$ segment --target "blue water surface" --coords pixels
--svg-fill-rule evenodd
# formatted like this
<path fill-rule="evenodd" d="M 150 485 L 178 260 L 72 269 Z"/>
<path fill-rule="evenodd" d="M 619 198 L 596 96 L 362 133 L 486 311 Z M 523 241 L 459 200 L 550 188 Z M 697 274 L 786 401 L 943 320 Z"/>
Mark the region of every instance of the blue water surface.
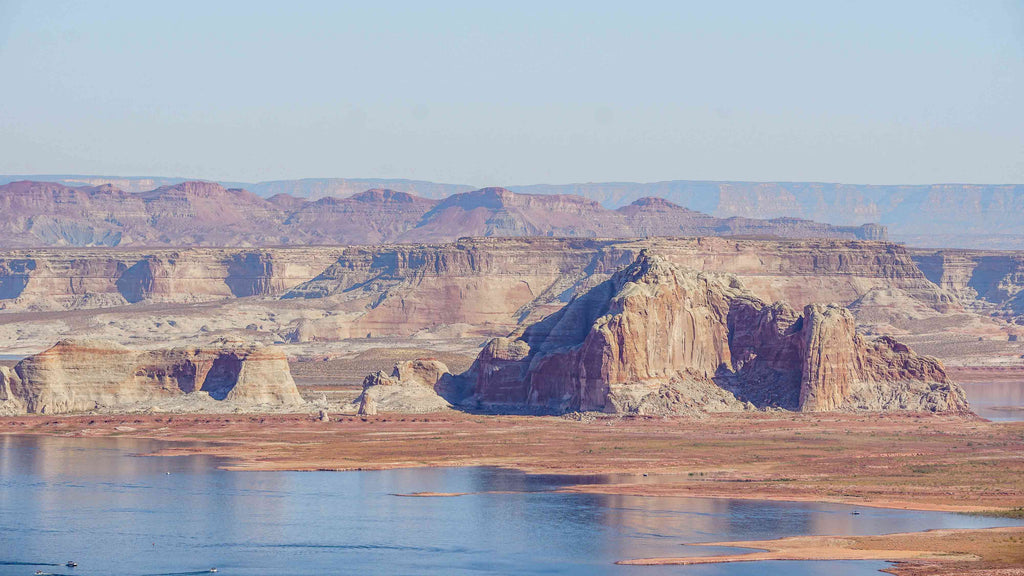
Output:
<path fill-rule="evenodd" d="M 497 468 L 441 468 L 346 472 L 231 472 L 218 469 L 219 460 L 206 456 L 142 457 L 163 446 L 156 442 L 125 439 L 82 439 L 27 436 L 0 436 L 0 576 L 31 575 L 37 570 L 59 574 L 129 576 L 201 573 L 213 566 L 224 575 L 389 574 L 500 574 L 745 575 L 764 574 L 850 576 L 878 573 L 884 562 L 769 562 L 687 566 L 643 567 L 615 566 L 617 559 L 723 553 L 723 549 L 682 546 L 702 542 L 760 539 L 809 534 L 870 534 L 943 528 L 1009 525 L 1015 521 L 939 513 L 851 507 L 841 505 L 717 499 L 621 496 L 550 492 L 563 485 L 603 479 L 533 475 Z M 459 497 L 400 497 L 413 492 L 469 492 Z M 75 569 L 62 566 L 71 558 L 80 564 Z"/>

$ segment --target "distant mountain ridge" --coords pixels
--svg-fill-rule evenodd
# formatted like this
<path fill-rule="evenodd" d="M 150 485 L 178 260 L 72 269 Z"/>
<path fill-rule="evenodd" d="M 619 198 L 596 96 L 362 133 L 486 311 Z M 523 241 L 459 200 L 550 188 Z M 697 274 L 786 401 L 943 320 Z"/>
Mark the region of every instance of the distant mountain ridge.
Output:
<path fill-rule="evenodd" d="M 578 194 L 598 201 L 607 206 L 617 206 L 644 197 L 660 197 L 681 205 L 719 217 L 737 216 L 762 218 L 795 217 L 840 225 L 874 222 L 887 226 L 892 239 L 916 246 L 939 247 L 969 247 L 999 249 L 1024 249 L 1024 185 L 1015 184 L 995 185 L 953 184 L 916 185 L 860 185 L 795 182 L 722 182 L 670 181 L 644 184 L 626 183 L 603 183 L 509 187 L 516 192 Z"/>
<path fill-rule="evenodd" d="M 97 246 L 208 246 L 235 247 L 443 242 L 466 236 L 493 237 L 539 236 L 625 238 L 652 236 L 743 236 L 885 240 L 885 228 L 877 225 L 837 226 L 790 218 L 763 220 L 744 218 L 719 219 L 657 198 L 642 199 L 615 211 L 596 202 L 579 196 L 519 194 L 503 188 L 488 188 L 455 194 L 440 201 L 394 190 L 372 189 L 345 198 L 327 197 L 312 201 L 280 193 L 268 199 L 239 188 L 227 188 L 213 182 L 189 181 L 140 192 L 126 192 L 109 184 L 74 187 L 52 182 L 18 181 L 0 186 L 0 247 Z"/>
<path fill-rule="evenodd" d="M 1024 184 L 853 185 L 832 183 L 697 181 L 679 180 L 649 183 L 616 182 L 555 185 L 542 184 L 505 187 L 514 193 L 582 196 L 613 209 L 624 207 L 641 198 L 656 197 L 717 218 L 739 217 L 765 219 L 788 217 L 846 226 L 875 222 L 887 226 L 891 239 L 915 246 L 996 249 L 1024 249 Z M 295 197 L 349 196 L 368 189 L 381 188 L 410 193 L 423 198 L 438 199 L 475 190 L 472 186 L 397 179 L 361 179 L 316 178 L 247 184 L 227 182 L 224 186 L 245 188 L 260 196 L 269 197 L 282 193 Z M 110 183 L 127 192 L 135 192 L 185 181 L 172 178 L 132 178 L 85 176 L 42 176 L 24 177 L 0 176 L 0 183 L 18 179 L 48 180 L 75 186 Z"/>

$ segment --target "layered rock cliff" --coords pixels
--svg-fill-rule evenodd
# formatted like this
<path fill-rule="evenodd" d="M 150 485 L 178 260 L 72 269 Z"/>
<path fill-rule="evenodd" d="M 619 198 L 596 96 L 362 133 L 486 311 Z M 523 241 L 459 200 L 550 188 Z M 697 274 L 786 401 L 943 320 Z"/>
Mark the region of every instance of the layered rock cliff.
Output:
<path fill-rule="evenodd" d="M 13 250 L 0 255 L 0 309 L 47 310 L 101 308 L 139 303 L 191 303 L 230 298 L 279 295 L 314 277 L 343 253 L 344 248 L 245 249 L 208 249 L 202 248 L 141 250 L 57 249 Z"/>
<path fill-rule="evenodd" d="M 962 411 L 968 407 L 962 389 L 949 381 L 937 359 L 919 356 L 891 339 L 868 343 L 856 331 L 852 313 L 838 306 L 807 305 L 801 315 L 782 303 L 769 305 L 747 292 L 736 278 L 684 269 L 644 250 L 632 264 L 569 303 L 562 310 L 510 337 L 490 341 L 467 374 L 475 402 L 485 405 L 527 406 L 558 411 L 575 410 L 654 413 L 743 409 L 757 404 L 812 412 L 842 409 Z"/>
<path fill-rule="evenodd" d="M 235 407 L 266 405 L 296 405 L 302 402 L 283 353 L 274 348 L 226 343 L 220 346 L 154 350 L 135 350 L 111 342 L 91 340 L 63 340 L 44 352 L 24 359 L 11 369 L 0 369 L 0 410 L 50 414 L 121 408 L 158 403 L 187 396 L 224 401 Z"/>
<path fill-rule="evenodd" d="M 1018 324 L 1024 324 L 1024 252 L 967 250 L 928 250 L 918 249 L 910 251 L 914 261 L 930 280 L 957 297 L 965 306 L 979 311 L 998 315 Z"/>
<path fill-rule="evenodd" d="M 437 245 L 393 245 L 373 247 L 304 247 L 249 249 L 89 249 L 79 248 L 15 250 L 0 252 L 0 352 L 37 352 L 61 337 L 81 336 L 164 345 L 170 338 L 177 346 L 216 335 L 278 343 L 336 342 L 352 338 L 415 336 L 485 340 L 548 316 L 634 260 L 641 250 L 650 249 L 670 262 L 699 270 L 734 273 L 753 294 L 765 301 L 783 300 L 798 309 L 811 302 L 836 302 L 857 307 L 858 321 L 884 324 L 895 313 L 929 317 L 962 310 L 957 299 L 925 278 L 902 246 L 879 242 L 828 240 L 742 240 L 711 237 L 620 240 L 536 238 L 478 238 Z"/>
<path fill-rule="evenodd" d="M 346 249 L 342 257 L 316 277 L 291 289 L 284 297 L 367 303 L 361 314 L 352 324 L 351 335 L 407 335 L 438 326 L 462 325 L 507 333 L 517 324 L 549 315 L 575 296 L 609 278 L 614 271 L 632 262 L 642 249 L 651 249 L 670 262 L 701 270 L 735 273 L 751 291 L 764 300 L 784 300 L 797 307 L 820 300 L 851 304 L 874 289 L 897 291 L 932 314 L 961 310 L 958 300 L 926 279 L 902 246 L 878 242 L 806 240 L 802 241 L 733 240 L 720 238 L 683 238 L 618 241 L 606 240 L 524 238 L 520 239 L 466 239 L 443 245 L 406 245 Z M 330 326 L 313 327 L 310 331 L 330 338 Z"/>

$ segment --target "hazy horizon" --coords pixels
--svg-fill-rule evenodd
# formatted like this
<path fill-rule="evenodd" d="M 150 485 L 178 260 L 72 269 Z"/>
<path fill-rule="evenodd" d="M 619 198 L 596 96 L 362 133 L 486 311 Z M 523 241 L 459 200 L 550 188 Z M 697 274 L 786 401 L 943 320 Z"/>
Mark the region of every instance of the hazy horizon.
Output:
<path fill-rule="evenodd" d="M 0 174 L 179 175 L 217 181 L 252 182 L 309 178 L 399 178 L 475 186 L 660 181 L 814 182 L 886 185 L 1024 182 L 1024 9 L 1019 2 L 781 3 L 734 2 L 716 5 L 653 3 L 630 7 L 590 3 L 497 5 L 466 3 L 364 5 L 325 3 L 56 3 L 0 2 L 0 62 L 8 88 L 0 112 Z"/>
<path fill-rule="evenodd" d="M 703 179 L 677 178 L 650 181 L 604 180 L 561 182 L 529 182 L 473 183 L 431 180 L 398 176 L 302 176 L 294 178 L 272 178 L 248 181 L 233 179 L 222 179 L 175 175 L 149 174 L 100 174 L 60 172 L 26 174 L 0 173 L 0 178 L 22 177 L 30 179 L 50 177 L 68 177 L 120 179 L 152 179 L 213 182 L 223 184 L 241 184 L 248 185 L 281 182 L 339 180 L 352 181 L 373 181 L 384 180 L 418 182 L 455 186 L 469 186 L 477 189 L 491 187 L 520 188 L 534 186 L 617 185 L 647 185 L 676 182 L 769 184 L 808 184 L 889 187 L 955 186 L 961 185 L 972 186 L 1023 186 L 1024 182 L 928 182 L 914 183 L 892 182 L 877 183 L 815 180 L 753 180 L 721 179 L 707 180 Z"/>

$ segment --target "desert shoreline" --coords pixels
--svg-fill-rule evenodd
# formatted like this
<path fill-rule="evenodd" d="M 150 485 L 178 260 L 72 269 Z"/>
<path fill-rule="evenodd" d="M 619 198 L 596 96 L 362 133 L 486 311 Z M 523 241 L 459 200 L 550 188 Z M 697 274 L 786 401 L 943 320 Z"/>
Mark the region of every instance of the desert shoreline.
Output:
<path fill-rule="evenodd" d="M 0 418 L 0 435 L 22 434 L 80 438 L 126 438 L 166 441 L 154 456 L 207 455 L 226 459 L 219 467 L 234 471 L 341 471 L 428 467 L 495 466 L 536 474 L 595 476 L 595 482 L 572 485 L 562 490 L 584 493 L 663 497 L 732 498 L 758 500 L 831 503 L 871 507 L 952 512 L 1011 510 L 1024 505 L 1024 422 L 989 422 L 981 419 L 919 414 L 881 415 L 780 413 L 749 415 L 714 415 L 702 419 L 600 418 L 588 423 L 550 416 L 483 416 L 458 413 L 438 413 L 426 415 L 336 416 L 326 424 L 303 414 L 205 414 L 24 416 Z M 767 441 L 767 448 L 752 448 Z"/>
<path fill-rule="evenodd" d="M 620 565 L 645 566 L 690 565 L 770 561 L 802 561 L 875 560 L 889 562 L 895 565 L 882 571 L 898 575 L 937 574 L 960 574 L 1011 575 L 1020 574 L 1018 566 L 1024 554 L 1024 547 L 1018 545 L 1024 533 L 1024 526 L 975 529 L 944 529 L 866 536 L 798 536 L 770 540 L 703 543 L 689 546 L 709 546 L 743 548 L 750 552 L 704 556 L 689 556 L 631 559 L 615 562 Z"/>

